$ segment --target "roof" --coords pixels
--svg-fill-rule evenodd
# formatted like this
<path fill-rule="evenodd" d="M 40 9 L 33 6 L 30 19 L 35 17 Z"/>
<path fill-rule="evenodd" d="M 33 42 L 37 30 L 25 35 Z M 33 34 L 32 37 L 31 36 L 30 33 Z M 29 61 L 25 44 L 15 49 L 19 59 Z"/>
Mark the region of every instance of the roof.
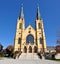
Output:
<path fill-rule="evenodd" d="M 54 46 L 47 46 L 47 50 L 55 50 L 57 48 Z"/>

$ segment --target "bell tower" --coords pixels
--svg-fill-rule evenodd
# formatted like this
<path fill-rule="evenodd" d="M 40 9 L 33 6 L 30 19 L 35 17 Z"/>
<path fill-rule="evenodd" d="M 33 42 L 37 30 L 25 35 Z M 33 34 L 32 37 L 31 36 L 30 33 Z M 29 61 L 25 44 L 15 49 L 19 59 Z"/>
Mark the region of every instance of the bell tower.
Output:
<path fill-rule="evenodd" d="M 46 42 L 45 37 L 43 24 L 43 20 L 42 20 L 39 8 L 39 7 L 38 5 L 37 9 L 36 22 L 36 43 L 38 47 L 38 52 L 45 52 L 46 50 Z"/>
<path fill-rule="evenodd" d="M 14 51 L 21 51 L 21 47 L 22 39 L 22 34 L 25 28 L 24 24 L 25 26 L 24 19 L 24 15 L 23 11 L 23 7 L 22 5 L 19 17 L 17 21 L 16 31 L 15 38 L 14 42 L 15 40 L 14 45 Z"/>

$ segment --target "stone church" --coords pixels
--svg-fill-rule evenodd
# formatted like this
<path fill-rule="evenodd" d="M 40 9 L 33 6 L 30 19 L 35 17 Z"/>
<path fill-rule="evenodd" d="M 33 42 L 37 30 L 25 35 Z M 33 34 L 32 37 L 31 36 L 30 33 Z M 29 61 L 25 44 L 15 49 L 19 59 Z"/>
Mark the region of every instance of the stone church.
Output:
<path fill-rule="evenodd" d="M 40 14 L 39 5 L 37 8 L 36 18 L 35 23 L 35 30 L 30 24 L 26 29 L 25 27 L 25 23 L 23 9 L 23 5 L 21 8 L 20 15 L 17 21 L 16 32 L 14 40 L 14 51 L 18 51 L 24 53 L 35 53 L 42 52 L 46 52 L 46 42 L 44 30 L 43 21 Z"/>

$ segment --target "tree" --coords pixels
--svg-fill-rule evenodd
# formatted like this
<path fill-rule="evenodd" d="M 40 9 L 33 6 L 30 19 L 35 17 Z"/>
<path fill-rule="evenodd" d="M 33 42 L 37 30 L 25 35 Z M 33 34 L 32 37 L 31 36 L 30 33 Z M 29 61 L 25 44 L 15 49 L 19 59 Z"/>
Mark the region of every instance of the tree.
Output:
<path fill-rule="evenodd" d="M 6 51 L 9 57 L 10 55 L 12 57 L 13 56 L 13 52 L 14 48 L 12 45 L 9 45 L 6 49 Z"/>
<path fill-rule="evenodd" d="M 3 47 L 1 43 L 0 45 L 0 51 L 4 50 L 3 49 Z"/>

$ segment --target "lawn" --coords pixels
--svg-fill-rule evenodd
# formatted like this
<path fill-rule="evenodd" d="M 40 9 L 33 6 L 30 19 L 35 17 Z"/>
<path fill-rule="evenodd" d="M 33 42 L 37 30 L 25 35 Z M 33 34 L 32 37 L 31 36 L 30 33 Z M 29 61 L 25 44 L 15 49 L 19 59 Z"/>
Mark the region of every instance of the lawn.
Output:
<path fill-rule="evenodd" d="M 1 60 L 5 57 L 0 57 L 0 61 Z"/>
<path fill-rule="evenodd" d="M 60 63 L 60 59 L 56 59 L 53 61 L 59 61 Z"/>

